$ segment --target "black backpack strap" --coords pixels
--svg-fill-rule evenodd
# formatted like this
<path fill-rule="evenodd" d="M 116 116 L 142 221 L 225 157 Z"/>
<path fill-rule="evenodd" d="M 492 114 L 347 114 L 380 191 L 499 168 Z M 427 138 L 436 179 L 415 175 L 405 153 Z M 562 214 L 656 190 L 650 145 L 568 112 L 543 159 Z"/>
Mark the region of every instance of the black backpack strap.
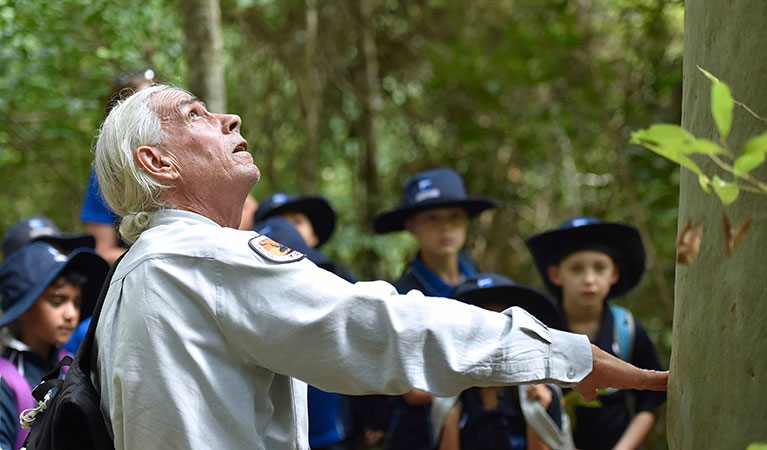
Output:
<path fill-rule="evenodd" d="M 90 372 L 96 365 L 97 352 L 96 349 L 95 334 L 103 304 L 116 268 L 127 252 L 125 252 L 119 257 L 111 267 L 105 279 L 100 292 L 99 297 L 93 311 L 88 329 L 78 350 L 77 358 L 80 366 L 86 373 Z"/>

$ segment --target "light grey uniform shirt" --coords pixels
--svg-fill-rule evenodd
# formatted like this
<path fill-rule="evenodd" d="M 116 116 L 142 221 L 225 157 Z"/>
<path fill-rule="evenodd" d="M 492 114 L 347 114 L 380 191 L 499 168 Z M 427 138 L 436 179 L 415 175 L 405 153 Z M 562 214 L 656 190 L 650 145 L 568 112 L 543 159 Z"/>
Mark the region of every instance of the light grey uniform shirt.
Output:
<path fill-rule="evenodd" d="M 177 209 L 154 213 L 149 229 L 141 234 L 117 268 L 109 288 L 97 329 L 98 373 L 103 412 L 114 435 L 116 449 L 225 449 L 308 450 L 306 399 L 306 382 L 327 391 L 351 394 L 402 394 L 414 388 L 440 396 L 454 395 L 469 387 L 540 381 L 572 385 L 591 372 L 591 348 L 587 337 L 551 330 L 517 307 L 498 314 L 448 299 L 427 298 L 415 291 L 399 296 L 393 286 L 383 281 L 350 283 L 305 260 L 277 263 L 257 252 L 258 233 L 224 228 L 202 216 Z"/>

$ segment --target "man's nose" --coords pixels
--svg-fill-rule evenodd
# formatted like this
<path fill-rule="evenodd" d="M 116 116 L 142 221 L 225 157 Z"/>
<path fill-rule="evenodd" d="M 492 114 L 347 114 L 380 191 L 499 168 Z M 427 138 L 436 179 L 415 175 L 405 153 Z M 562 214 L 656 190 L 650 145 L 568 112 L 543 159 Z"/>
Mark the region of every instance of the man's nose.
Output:
<path fill-rule="evenodd" d="M 238 115 L 228 114 L 221 114 L 220 117 L 221 117 L 222 129 L 225 134 L 239 132 L 241 124 L 241 119 Z"/>

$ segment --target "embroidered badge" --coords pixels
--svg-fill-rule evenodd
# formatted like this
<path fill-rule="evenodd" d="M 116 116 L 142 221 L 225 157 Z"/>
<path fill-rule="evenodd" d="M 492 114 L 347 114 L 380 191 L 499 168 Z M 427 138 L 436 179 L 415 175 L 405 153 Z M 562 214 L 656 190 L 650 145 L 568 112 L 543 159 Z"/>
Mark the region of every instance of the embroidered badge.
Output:
<path fill-rule="evenodd" d="M 260 235 L 253 238 L 248 242 L 249 245 L 254 251 L 268 260 L 277 263 L 286 263 L 298 261 L 304 258 L 304 254 L 281 244 L 264 235 Z"/>

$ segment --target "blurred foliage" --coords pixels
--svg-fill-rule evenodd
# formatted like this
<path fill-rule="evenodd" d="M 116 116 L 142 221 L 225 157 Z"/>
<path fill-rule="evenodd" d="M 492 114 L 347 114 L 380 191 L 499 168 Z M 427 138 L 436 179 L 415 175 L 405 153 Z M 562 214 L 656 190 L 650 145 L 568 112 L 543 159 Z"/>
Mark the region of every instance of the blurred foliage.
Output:
<path fill-rule="evenodd" d="M 498 198 L 505 206 L 472 222 L 468 247 L 486 271 L 500 271 L 521 282 L 543 287 L 523 241 L 529 235 L 552 227 L 577 214 L 640 224 L 646 243 L 654 249 L 642 284 L 619 302 L 633 309 L 658 345 L 663 362 L 669 361 L 672 306 L 663 293 L 672 291 L 678 199 L 678 165 L 628 144 L 629 132 L 656 122 L 680 123 L 683 2 L 676 0 L 474 0 L 370 0 L 374 20 L 362 21 L 359 0 L 328 0 L 318 3 L 319 27 L 312 68 L 303 65 L 306 42 L 306 2 L 295 0 L 221 0 L 229 110 L 243 117 L 243 130 L 263 177 L 253 191 L 258 200 L 276 190 L 297 193 L 306 137 L 301 82 L 308 76 L 322 80 L 317 185 L 339 213 L 339 228 L 324 250 L 364 278 L 396 278 L 415 251 L 415 241 L 403 233 L 375 237 L 361 206 L 369 201 L 380 210 L 396 206 L 404 179 L 418 171 L 444 164 L 461 172 L 471 195 Z M 152 67 L 160 80 L 183 87 L 188 69 L 183 58 L 184 39 L 176 2 L 168 0 L 116 1 L 91 0 L 25 1 L 0 0 L 0 180 L 0 232 L 18 219 L 37 214 L 47 214 L 65 230 L 83 229 L 77 218 L 91 159 L 90 149 L 113 78 L 121 71 Z M 361 176 L 366 151 L 366 66 L 363 31 L 374 33 L 381 92 L 376 170 L 381 197 L 367 198 L 369 180 Z M 359 270 L 360 254 L 375 254 L 377 263 Z M 665 447 L 661 422 L 649 448 Z"/>

